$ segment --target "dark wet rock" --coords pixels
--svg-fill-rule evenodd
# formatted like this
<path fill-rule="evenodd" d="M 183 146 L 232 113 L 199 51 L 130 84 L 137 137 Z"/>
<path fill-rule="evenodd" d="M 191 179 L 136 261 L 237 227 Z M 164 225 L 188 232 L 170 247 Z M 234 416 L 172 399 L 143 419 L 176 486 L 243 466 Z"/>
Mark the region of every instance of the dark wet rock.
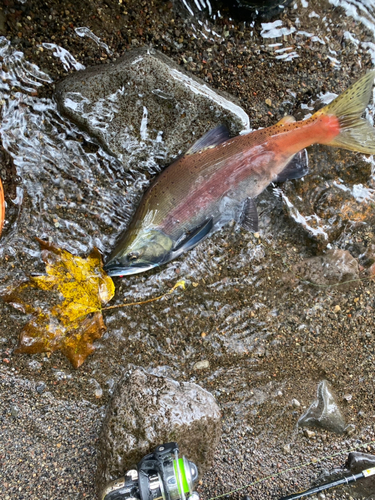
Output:
<path fill-rule="evenodd" d="M 359 266 L 357 260 L 347 251 L 339 249 L 333 249 L 328 251 L 323 255 L 305 259 L 301 262 L 293 266 L 293 271 L 297 276 L 314 284 L 325 285 L 332 285 L 358 279 L 359 277 Z M 349 286 L 353 286 L 352 282 Z"/>
<path fill-rule="evenodd" d="M 325 429 L 337 433 L 343 433 L 346 427 L 344 419 L 337 404 L 332 390 L 327 381 L 324 380 L 319 383 L 317 393 L 317 400 L 312 404 L 304 415 L 299 419 L 298 424 L 301 427 L 311 427 Z"/>
<path fill-rule="evenodd" d="M 143 48 L 129 51 L 115 63 L 93 67 L 73 74 L 59 83 L 56 88 L 56 98 L 61 111 L 96 138 L 109 151 L 120 158 L 125 164 L 129 162 L 134 154 L 148 156 L 152 150 L 156 161 L 168 163 L 210 129 L 221 123 L 226 124 L 234 135 L 249 125 L 247 114 L 226 96 L 211 89 L 202 81 L 189 74 L 167 57 L 155 50 Z"/>
<path fill-rule="evenodd" d="M 325 470 L 315 482 L 314 485 L 319 485 L 353 475 L 375 466 L 375 455 L 358 452 L 350 452 L 344 469 L 334 469 L 331 471 Z M 360 479 L 349 485 L 340 488 L 340 492 L 347 492 L 350 496 L 350 498 L 365 498 L 369 500 L 375 499 L 375 476 L 371 476 L 366 478 Z"/>
<path fill-rule="evenodd" d="M 180 452 L 197 464 L 200 474 L 204 473 L 210 465 L 221 435 L 221 419 L 220 410 L 212 395 L 196 384 L 184 382 L 179 383 L 171 379 L 150 374 L 139 368 L 126 374 L 118 384 L 108 408 L 101 433 L 99 446 L 100 452 L 97 477 L 97 490 L 100 491 L 107 482 L 121 476 L 128 469 L 138 463 L 143 456 L 153 450 L 158 444 L 175 441 L 179 444 Z"/>

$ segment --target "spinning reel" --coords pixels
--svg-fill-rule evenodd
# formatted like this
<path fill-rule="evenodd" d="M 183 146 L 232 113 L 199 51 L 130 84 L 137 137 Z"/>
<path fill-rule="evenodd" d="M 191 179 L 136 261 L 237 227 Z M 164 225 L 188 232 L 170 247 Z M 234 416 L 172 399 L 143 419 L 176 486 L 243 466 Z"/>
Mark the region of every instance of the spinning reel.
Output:
<path fill-rule="evenodd" d="M 193 485 L 196 481 L 198 477 L 198 471 L 196 465 L 183 456 L 179 458 L 179 451 L 177 443 L 173 442 L 160 445 L 151 453 L 142 458 L 135 469 L 128 470 L 124 477 L 111 482 L 107 485 L 102 493 L 101 500 L 199 500 L 199 496 L 197 492 L 193 491 Z"/>

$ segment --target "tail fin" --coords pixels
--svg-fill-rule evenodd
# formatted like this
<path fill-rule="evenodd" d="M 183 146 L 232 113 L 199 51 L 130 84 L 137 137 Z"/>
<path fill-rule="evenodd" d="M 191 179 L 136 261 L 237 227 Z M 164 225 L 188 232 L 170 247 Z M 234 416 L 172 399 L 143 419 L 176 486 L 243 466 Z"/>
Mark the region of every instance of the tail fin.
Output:
<path fill-rule="evenodd" d="M 361 117 L 370 100 L 375 76 L 375 69 L 365 75 L 332 102 L 317 112 L 316 116 L 324 114 L 336 116 L 339 120 L 340 132 L 329 145 L 343 148 L 367 154 L 375 154 L 375 130 L 366 120 Z"/>

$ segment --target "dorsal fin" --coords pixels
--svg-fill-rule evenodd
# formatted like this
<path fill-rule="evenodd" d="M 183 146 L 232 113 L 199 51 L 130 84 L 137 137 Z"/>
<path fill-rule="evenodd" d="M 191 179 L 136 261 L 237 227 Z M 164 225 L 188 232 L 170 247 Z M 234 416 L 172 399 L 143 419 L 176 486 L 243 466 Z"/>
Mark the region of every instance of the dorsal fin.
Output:
<path fill-rule="evenodd" d="M 288 116 L 284 116 L 280 121 L 275 124 L 277 125 L 285 125 L 290 123 L 294 123 L 296 120 L 293 116 L 287 115 Z"/>
<path fill-rule="evenodd" d="M 228 140 L 229 138 L 229 131 L 224 125 L 220 125 L 215 128 L 209 131 L 190 147 L 186 154 L 189 155 L 199 152 L 211 147 L 214 147 Z"/>

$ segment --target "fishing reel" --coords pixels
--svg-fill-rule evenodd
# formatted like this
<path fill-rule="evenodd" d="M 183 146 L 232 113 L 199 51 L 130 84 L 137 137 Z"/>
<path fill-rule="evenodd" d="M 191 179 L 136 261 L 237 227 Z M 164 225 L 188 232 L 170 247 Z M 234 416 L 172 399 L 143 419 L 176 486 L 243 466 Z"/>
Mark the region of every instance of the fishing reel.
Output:
<path fill-rule="evenodd" d="M 179 458 L 179 451 L 177 443 L 173 442 L 160 445 L 151 453 L 142 458 L 135 469 L 128 470 L 123 477 L 111 482 L 107 485 L 102 493 L 101 500 L 199 500 L 199 496 L 197 492 L 193 491 L 193 484 L 198 480 L 198 471 L 196 465 L 183 456 Z"/>

